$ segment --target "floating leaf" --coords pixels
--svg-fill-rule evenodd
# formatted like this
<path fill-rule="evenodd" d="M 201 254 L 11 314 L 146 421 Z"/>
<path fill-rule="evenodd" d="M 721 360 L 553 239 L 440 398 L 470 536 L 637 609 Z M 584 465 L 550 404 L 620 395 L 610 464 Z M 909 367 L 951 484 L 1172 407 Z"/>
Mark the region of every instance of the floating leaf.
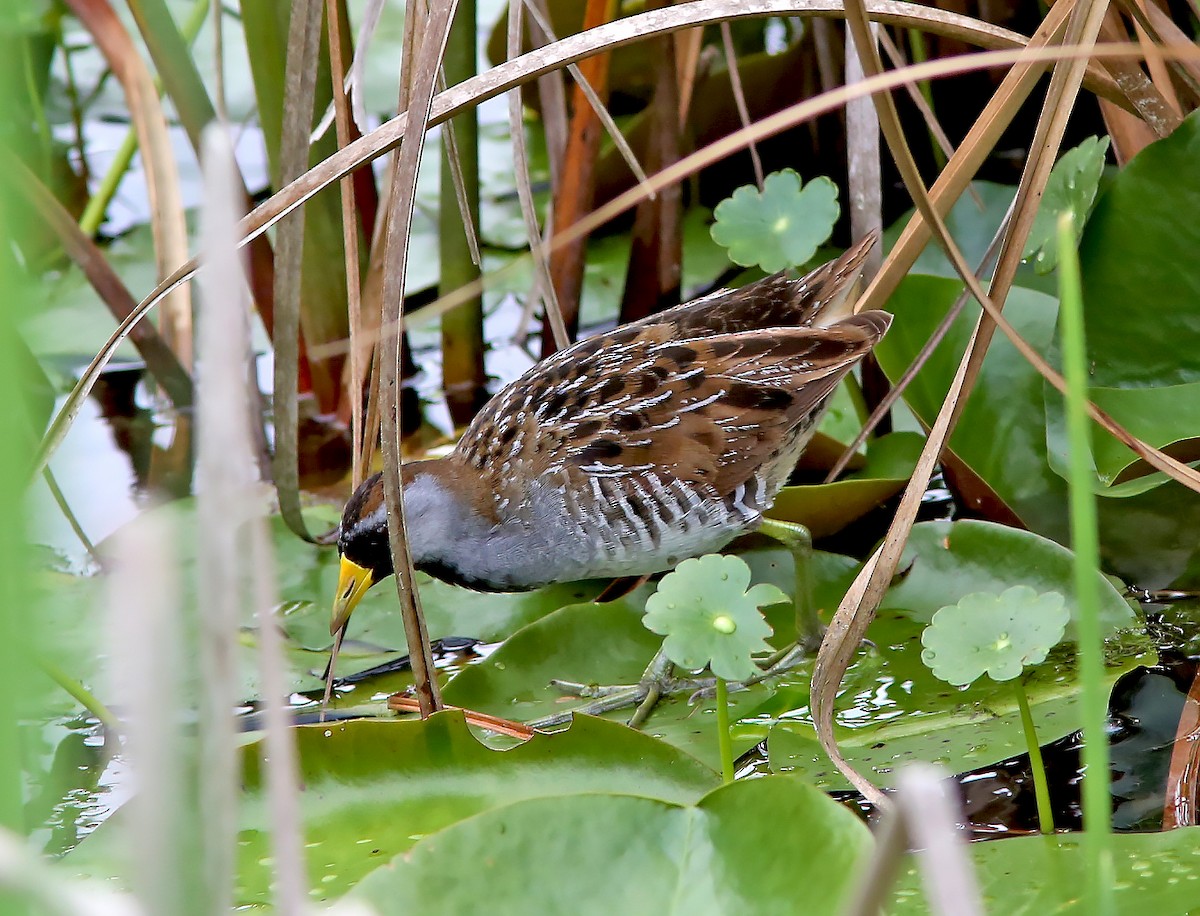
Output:
<path fill-rule="evenodd" d="M 751 576 L 749 566 L 739 557 L 710 554 L 703 557 L 685 560 L 660 582 L 657 592 L 647 600 L 644 624 L 650 630 L 666 637 L 663 649 L 673 662 L 692 671 L 709 665 L 714 674 L 727 680 L 745 680 L 757 671 L 752 654 L 771 651 L 765 640 L 773 631 L 760 612 L 760 607 L 786 601 L 787 597 L 778 587 L 763 583 L 747 590 Z"/>
<path fill-rule="evenodd" d="M 1095 200 L 1109 145 L 1109 138 L 1091 137 L 1062 155 L 1051 171 L 1034 223 L 1030 231 L 1023 257 L 1032 260 L 1036 271 L 1043 274 L 1053 271 L 1057 264 L 1056 227 L 1059 215 L 1070 210 L 1075 216 L 1076 240 L 1080 237 Z"/>
<path fill-rule="evenodd" d="M 611 793 L 528 799 L 469 818 L 420 840 L 407 855 L 397 856 L 358 885 L 350 899 L 372 903 L 380 913 L 464 913 L 486 909 L 487 913 L 658 914 L 669 916 L 712 913 L 838 913 L 859 880 L 856 869 L 872 847 L 869 831 L 856 816 L 820 791 L 791 778 L 766 776 L 716 789 L 693 807 Z"/>
<path fill-rule="evenodd" d="M 984 674 L 998 681 L 1010 680 L 1019 676 L 1026 665 L 1036 665 L 1044 661 L 1051 648 L 1061 640 L 1070 617 L 1063 595 L 1057 592 L 1039 594 L 1027 586 L 1015 586 L 999 594 L 983 592 L 966 595 L 956 604 L 939 609 L 922 635 L 922 661 L 941 679 L 958 686 L 967 686 Z"/>
<path fill-rule="evenodd" d="M 716 220 L 711 229 L 712 239 L 727 248 L 732 261 L 744 266 L 756 265 L 770 273 L 803 264 L 811 258 L 819 245 L 828 238 L 840 213 L 836 185 L 827 177 L 817 177 L 804 186 L 795 170 L 787 169 L 766 176 L 762 192 L 751 186 L 740 187 L 714 210 Z"/>

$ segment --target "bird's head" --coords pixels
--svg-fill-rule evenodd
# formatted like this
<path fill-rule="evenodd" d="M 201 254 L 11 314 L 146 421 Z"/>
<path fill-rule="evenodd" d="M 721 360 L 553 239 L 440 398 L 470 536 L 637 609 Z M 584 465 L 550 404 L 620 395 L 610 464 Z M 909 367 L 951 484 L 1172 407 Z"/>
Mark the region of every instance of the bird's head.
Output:
<path fill-rule="evenodd" d="M 393 570 L 389 541 L 382 475 L 377 473 L 363 482 L 351 496 L 344 509 L 337 541 L 340 558 L 339 580 L 333 606 L 330 630 L 333 635 L 346 624 L 354 609 L 371 586 L 391 575 Z"/>

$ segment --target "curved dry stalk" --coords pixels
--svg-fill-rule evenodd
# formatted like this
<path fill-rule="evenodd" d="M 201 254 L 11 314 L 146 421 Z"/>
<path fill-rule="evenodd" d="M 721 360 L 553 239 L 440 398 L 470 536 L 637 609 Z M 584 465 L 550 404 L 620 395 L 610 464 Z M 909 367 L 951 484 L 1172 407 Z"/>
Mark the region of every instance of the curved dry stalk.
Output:
<path fill-rule="evenodd" d="M 720 23 L 720 30 L 724 54 L 733 96 L 741 125 L 745 127 L 751 123 L 740 74 L 740 70 L 733 42 L 731 26 L 727 20 Z M 760 154 L 756 143 L 751 143 L 748 147 L 758 189 L 762 191 L 765 177 Z"/>

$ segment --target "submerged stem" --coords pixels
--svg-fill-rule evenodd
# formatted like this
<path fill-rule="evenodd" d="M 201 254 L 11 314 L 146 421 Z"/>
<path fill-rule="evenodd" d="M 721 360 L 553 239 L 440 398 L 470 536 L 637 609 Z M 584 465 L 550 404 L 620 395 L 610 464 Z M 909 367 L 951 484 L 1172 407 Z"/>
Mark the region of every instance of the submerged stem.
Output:
<path fill-rule="evenodd" d="M 1045 768 L 1036 734 L 1026 691 L 1022 680 L 1018 679 L 1013 686 L 1019 706 L 1021 722 L 1028 751 L 1033 778 L 1039 825 L 1042 834 L 1049 835 L 1054 832 L 1054 822 Z"/>
<path fill-rule="evenodd" d="M 718 737 L 723 783 L 727 785 L 734 781 L 733 761 L 728 704 L 727 687 L 725 679 L 716 676 L 716 704 Z"/>

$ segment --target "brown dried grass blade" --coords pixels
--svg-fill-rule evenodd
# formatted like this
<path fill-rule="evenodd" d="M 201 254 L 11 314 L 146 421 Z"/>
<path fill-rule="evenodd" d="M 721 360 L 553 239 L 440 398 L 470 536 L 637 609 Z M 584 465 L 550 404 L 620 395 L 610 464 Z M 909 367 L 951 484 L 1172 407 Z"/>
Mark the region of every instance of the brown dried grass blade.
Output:
<path fill-rule="evenodd" d="M 751 120 L 746 101 L 730 25 L 728 21 L 721 21 L 720 28 L 723 49 L 733 96 L 740 121 L 743 127 L 749 126 Z M 760 192 L 763 190 L 764 174 L 762 163 L 757 144 L 752 142 L 748 146 L 757 185 Z"/>

